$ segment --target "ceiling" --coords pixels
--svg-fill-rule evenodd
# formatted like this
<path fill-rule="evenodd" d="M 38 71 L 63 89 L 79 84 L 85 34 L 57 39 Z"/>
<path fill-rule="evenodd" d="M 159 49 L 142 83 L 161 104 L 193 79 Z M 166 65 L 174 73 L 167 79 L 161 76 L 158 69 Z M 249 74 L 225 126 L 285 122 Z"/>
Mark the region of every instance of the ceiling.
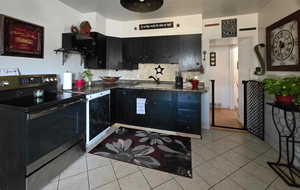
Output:
<path fill-rule="evenodd" d="M 154 12 L 150 13 L 135 13 L 127 10 L 120 5 L 120 0 L 85 0 L 87 1 L 79 0 L 60 0 L 60 1 L 73 8 L 83 13 L 93 12 L 97 12 L 102 15 L 108 18 L 124 21 L 144 19 L 157 18 L 179 16 L 195 14 L 202 13 L 204 18 L 211 18 L 216 17 L 231 16 L 241 14 L 255 13 L 263 6 L 272 0 L 164 0 L 164 4 L 162 8 Z"/>

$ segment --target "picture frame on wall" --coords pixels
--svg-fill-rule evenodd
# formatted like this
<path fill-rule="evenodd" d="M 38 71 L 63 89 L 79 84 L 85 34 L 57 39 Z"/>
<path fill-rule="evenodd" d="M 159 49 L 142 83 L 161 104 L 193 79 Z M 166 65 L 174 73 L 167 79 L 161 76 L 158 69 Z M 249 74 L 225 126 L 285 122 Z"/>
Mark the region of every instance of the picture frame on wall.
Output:
<path fill-rule="evenodd" d="M 44 58 L 44 27 L 27 22 L 17 19 L 3 15 L 0 15 L 0 39 L 0 51 L 1 55 L 8 56 L 28 57 L 33 58 Z"/>
<path fill-rule="evenodd" d="M 282 19 L 268 27 L 267 27 L 266 31 L 267 53 L 267 71 L 300 71 L 300 43 L 299 39 L 300 33 L 300 10 Z"/>

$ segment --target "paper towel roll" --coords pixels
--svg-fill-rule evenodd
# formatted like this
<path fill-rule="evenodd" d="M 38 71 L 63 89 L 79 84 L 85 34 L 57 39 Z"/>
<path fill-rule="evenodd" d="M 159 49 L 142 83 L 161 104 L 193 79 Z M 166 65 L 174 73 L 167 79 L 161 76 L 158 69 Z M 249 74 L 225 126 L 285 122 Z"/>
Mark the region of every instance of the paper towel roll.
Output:
<path fill-rule="evenodd" d="M 68 90 L 72 89 L 72 73 L 68 72 L 64 73 L 63 90 L 64 88 L 64 90 Z"/>

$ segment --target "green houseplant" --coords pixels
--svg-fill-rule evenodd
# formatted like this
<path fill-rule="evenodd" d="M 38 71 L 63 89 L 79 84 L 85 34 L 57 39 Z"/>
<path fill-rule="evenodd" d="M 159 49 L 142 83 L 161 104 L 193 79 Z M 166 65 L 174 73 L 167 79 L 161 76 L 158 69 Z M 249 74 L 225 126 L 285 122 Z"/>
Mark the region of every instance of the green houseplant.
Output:
<path fill-rule="evenodd" d="M 87 82 L 89 86 L 91 86 L 93 74 L 92 73 L 90 70 L 85 70 L 82 74 L 83 79 Z"/>
<path fill-rule="evenodd" d="M 285 104 L 292 104 L 295 97 L 300 95 L 300 77 L 290 77 L 288 78 L 278 78 L 280 79 L 268 78 L 263 80 L 264 89 L 270 94 L 274 94 L 275 95 L 278 102 Z"/>

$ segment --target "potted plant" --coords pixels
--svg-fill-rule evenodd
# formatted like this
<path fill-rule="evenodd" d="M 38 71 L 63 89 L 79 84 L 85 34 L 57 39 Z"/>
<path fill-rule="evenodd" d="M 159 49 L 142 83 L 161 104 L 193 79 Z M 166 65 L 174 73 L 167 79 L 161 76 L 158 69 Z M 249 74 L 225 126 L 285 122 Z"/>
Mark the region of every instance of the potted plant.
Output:
<path fill-rule="evenodd" d="M 93 75 L 91 71 L 89 70 L 85 70 L 82 74 L 83 79 L 87 82 L 88 86 L 91 86 L 92 82 L 92 79 Z"/>
<path fill-rule="evenodd" d="M 263 82 L 264 88 L 269 94 L 273 94 L 276 96 L 276 100 L 280 103 L 285 104 L 293 104 L 293 101 L 296 96 L 300 95 L 300 77 L 290 77 L 288 78 L 275 79 L 273 78 L 264 79 Z"/>

